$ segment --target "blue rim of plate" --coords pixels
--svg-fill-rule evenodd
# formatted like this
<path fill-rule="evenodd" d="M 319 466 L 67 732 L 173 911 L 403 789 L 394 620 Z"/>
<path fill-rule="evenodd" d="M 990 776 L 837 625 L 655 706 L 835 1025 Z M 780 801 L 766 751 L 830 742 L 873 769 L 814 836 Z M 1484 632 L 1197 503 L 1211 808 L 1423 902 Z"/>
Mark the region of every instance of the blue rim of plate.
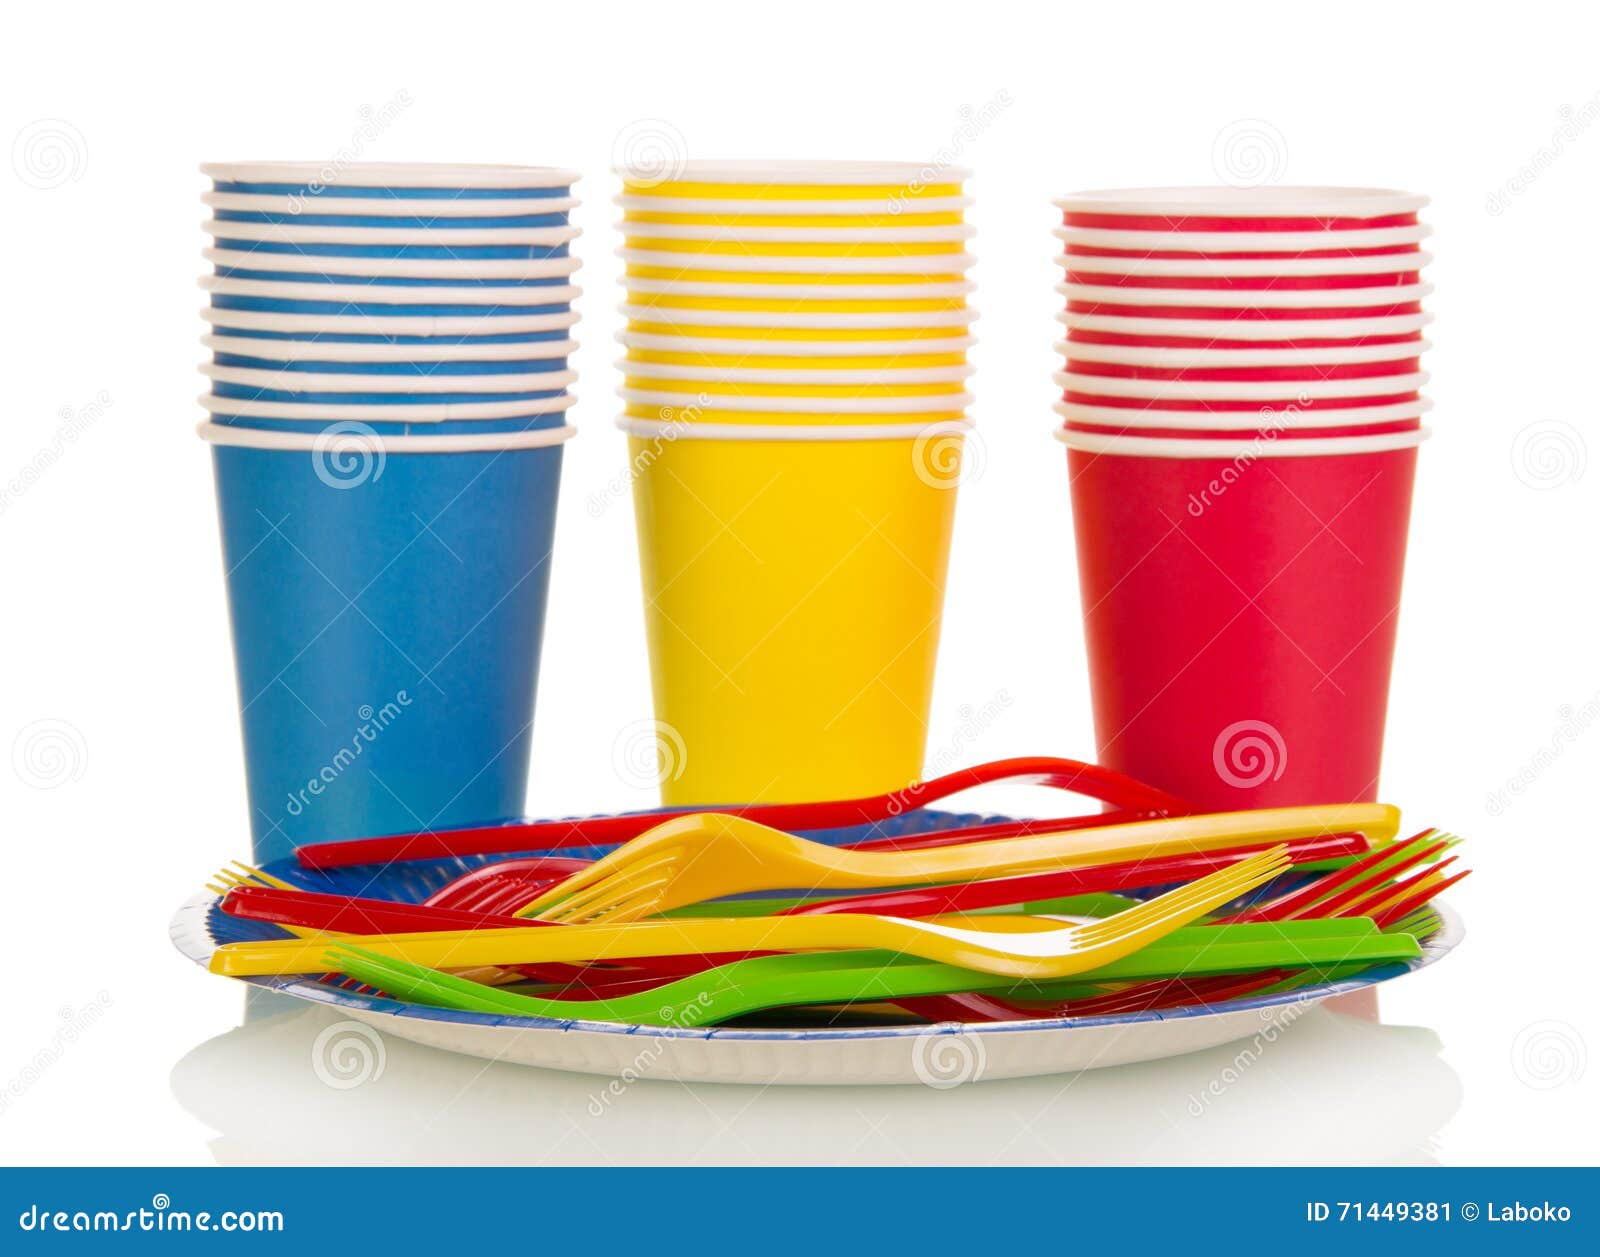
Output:
<path fill-rule="evenodd" d="M 1385 963 L 1341 981 L 1206 1005 L 1108 1015 L 978 1023 L 948 1022 L 925 1025 L 786 1029 L 664 1027 L 601 1021 L 461 1012 L 358 994 L 301 977 L 249 977 L 236 980 L 292 997 L 348 1010 L 488 1028 L 575 1031 L 689 1040 L 738 1040 L 748 1042 L 848 1040 L 922 1036 L 932 1033 L 997 1033 L 1061 1031 L 1225 1015 L 1315 1002 L 1374 986 L 1433 965 L 1462 941 L 1465 931 L 1461 918 L 1438 902 L 1431 905 L 1441 922 L 1434 934 L 1420 941 L 1422 955 L 1410 961 Z M 311 889 L 347 894 L 396 892 L 415 903 L 453 877 L 487 863 L 522 855 L 553 854 L 594 858 L 614 849 L 615 844 L 423 861 L 380 867 L 362 866 L 316 873 L 301 869 L 292 857 L 265 864 L 263 870 Z M 168 929 L 174 946 L 202 967 L 221 942 L 290 937 L 270 924 L 233 918 L 221 911 L 219 896 L 201 892 L 179 907 Z M 870 825 L 806 832 L 806 836 L 832 845 L 1013 820 L 1010 816 L 965 814 L 923 809 Z M 1262 896 L 1279 893 L 1290 884 L 1281 879 L 1255 892 Z M 1154 894 L 1163 888 L 1153 887 L 1135 894 Z"/>

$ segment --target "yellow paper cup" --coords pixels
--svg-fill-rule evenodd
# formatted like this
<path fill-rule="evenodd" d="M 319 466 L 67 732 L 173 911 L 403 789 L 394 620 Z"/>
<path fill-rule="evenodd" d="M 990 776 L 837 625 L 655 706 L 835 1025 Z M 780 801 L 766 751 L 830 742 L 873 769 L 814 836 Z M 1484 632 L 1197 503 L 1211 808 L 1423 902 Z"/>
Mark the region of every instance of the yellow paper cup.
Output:
<path fill-rule="evenodd" d="M 928 367 L 896 365 L 887 367 L 864 366 L 856 362 L 844 367 L 821 367 L 801 359 L 803 365 L 779 369 L 740 361 L 720 368 L 662 363 L 640 363 L 625 357 L 616 364 L 624 372 L 628 388 L 699 393 L 708 384 L 725 384 L 801 386 L 876 387 L 916 388 L 922 386 L 940 386 L 937 391 L 958 391 L 975 370 L 964 364 Z"/>
<path fill-rule="evenodd" d="M 917 780 L 922 775 L 964 427 L 893 425 L 849 435 L 811 428 L 774 429 L 759 440 L 744 434 L 688 435 L 668 424 L 624 420 L 629 440 L 665 805 L 669 806 L 813 800 L 883 793 Z"/>

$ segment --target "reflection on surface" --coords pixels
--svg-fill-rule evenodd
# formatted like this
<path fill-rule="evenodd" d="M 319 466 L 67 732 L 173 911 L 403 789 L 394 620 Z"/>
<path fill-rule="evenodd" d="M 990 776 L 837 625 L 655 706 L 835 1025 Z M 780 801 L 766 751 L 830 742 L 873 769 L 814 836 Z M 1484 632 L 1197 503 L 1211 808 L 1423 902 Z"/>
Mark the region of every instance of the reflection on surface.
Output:
<path fill-rule="evenodd" d="M 625 1085 L 603 1078 L 486 1062 L 378 1035 L 330 1010 L 256 992 L 245 1025 L 196 1048 L 175 1067 L 171 1081 L 179 1102 L 219 1135 L 210 1146 L 220 1164 L 944 1164 L 1119 1164 L 1430 1163 L 1432 1139 L 1458 1109 L 1462 1089 L 1433 1032 L 1315 1008 L 1278 1033 L 1164 1061 L 1045 1078 L 970 1084 L 943 1091 L 923 1087 L 831 1088 L 692 1085 L 648 1080 Z"/>

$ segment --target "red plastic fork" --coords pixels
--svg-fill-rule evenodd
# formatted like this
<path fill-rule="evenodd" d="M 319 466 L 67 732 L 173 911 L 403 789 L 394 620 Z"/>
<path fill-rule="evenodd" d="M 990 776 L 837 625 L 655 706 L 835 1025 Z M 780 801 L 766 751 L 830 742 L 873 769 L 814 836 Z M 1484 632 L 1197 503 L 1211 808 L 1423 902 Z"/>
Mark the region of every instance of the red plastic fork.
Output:
<path fill-rule="evenodd" d="M 311 844 L 295 851 L 303 868 L 324 869 L 354 865 L 552 849 L 626 841 L 671 818 L 707 811 L 720 811 L 786 830 L 832 829 L 881 822 L 986 783 L 1034 784 L 1077 793 L 1125 812 L 1180 816 L 1192 810 L 1180 799 L 1115 771 L 1074 760 L 1048 757 L 1028 757 L 996 761 L 955 772 L 884 795 L 829 802 L 682 808 L 605 817 L 502 825 Z M 1109 815 L 1071 818 L 1075 825 L 1115 823 L 1119 818 Z M 918 835 L 917 845 L 934 845 L 942 835 Z M 912 845 L 898 839 L 895 844 L 903 850 Z"/>

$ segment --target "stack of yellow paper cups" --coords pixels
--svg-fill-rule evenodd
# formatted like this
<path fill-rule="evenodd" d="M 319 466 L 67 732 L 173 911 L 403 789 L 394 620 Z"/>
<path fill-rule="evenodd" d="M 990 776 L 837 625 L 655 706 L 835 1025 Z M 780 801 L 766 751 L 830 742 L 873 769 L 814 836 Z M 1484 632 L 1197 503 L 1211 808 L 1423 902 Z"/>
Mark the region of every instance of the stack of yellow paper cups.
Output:
<path fill-rule="evenodd" d="M 629 435 L 665 803 L 676 804 L 794 801 L 881 793 L 921 776 L 969 394 L 965 392 L 971 311 L 963 172 L 898 163 L 691 162 L 668 178 L 624 168 L 625 347 L 622 427 Z"/>

